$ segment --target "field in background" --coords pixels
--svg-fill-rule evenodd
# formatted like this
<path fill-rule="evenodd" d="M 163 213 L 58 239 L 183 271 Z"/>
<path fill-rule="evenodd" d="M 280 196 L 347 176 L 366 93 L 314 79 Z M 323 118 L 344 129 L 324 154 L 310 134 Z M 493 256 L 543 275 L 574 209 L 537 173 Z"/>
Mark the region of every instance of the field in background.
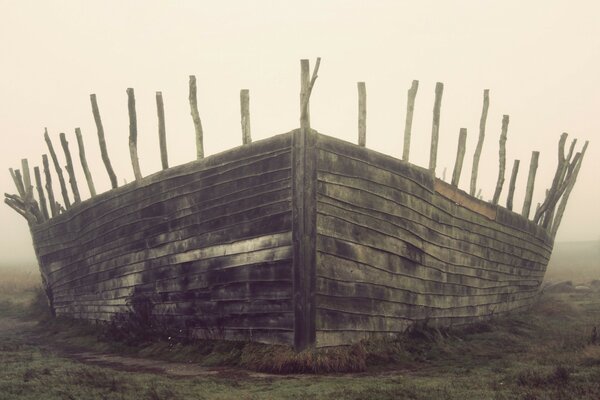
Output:
<path fill-rule="evenodd" d="M 586 241 L 584 242 L 560 242 L 555 244 L 554 250 L 547 271 L 545 278 L 545 282 L 572 281 L 576 284 L 588 283 L 595 279 L 600 279 L 600 241 Z"/>

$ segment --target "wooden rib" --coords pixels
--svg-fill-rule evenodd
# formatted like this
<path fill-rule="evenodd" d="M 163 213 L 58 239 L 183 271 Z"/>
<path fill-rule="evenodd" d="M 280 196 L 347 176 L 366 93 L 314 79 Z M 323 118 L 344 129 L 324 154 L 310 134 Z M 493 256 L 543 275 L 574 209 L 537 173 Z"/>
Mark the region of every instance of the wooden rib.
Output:
<path fill-rule="evenodd" d="M 477 184 L 478 169 L 483 145 L 485 137 L 485 130 L 488 111 L 489 105 L 489 89 L 485 89 L 484 94 L 483 105 L 479 128 L 479 136 L 473 158 L 470 186 L 470 192 L 469 192 L 472 196 L 475 195 Z"/>
<path fill-rule="evenodd" d="M 191 114 L 193 121 L 195 129 L 196 147 L 196 151 L 197 159 L 201 159 L 204 158 L 203 135 L 203 130 L 199 114 L 197 102 L 197 94 L 196 79 L 195 75 L 189 75 L 189 99 Z"/>
<path fill-rule="evenodd" d="M 452 185 L 458 187 L 459 182 L 463 164 L 463 162 L 466 149 L 467 128 L 461 128 L 460 130 L 456 161 L 454 167 L 452 181 Z"/>
<path fill-rule="evenodd" d="M 20 215 L 24 217 L 25 219 L 29 221 L 29 219 L 27 213 L 13 200 L 5 197 L 4 202 L 6 204 Z"/>
<path fill-rule="evenodd" d="M 12 168 L 9 168 L 9 171 L 19 195 L 22 199 L 25 199 L 26 195 L 25 190 L 20 172 L 17 168 L 17 170 L 13 170 Z"/>
<path fill-rule="evenodd" d="M 74 170 L 73 165 L 72 159 L 68 145 L 68 142 L 64 133 L 60 133 L 60 139 L 61 143 L 65 156 L 66 164 L 65 168 L 69 176 L 69 180 L 71 188 L 73 193 L 74 199 L 74 203 L 78 203 L 82 201 L 81 200 L 78 187 Z"/>
<path fill-rule="evenodd" d="M 531 157 L 528 178 L 527 182 L 526 191 L 522 213 L 525 218 L 529 218 L 530 211 L 535 183 L 535 179 L 538 166 L 539 152 L 534 150 Z"/>
<path fill-rule="evenodd" d="M 309 59 L 301 59 L 301 81 L 300 104 L 300 125 L 301 129 L 310 129 L 310 97 L 315 83 L 318 76 L 318 71 L 320 66 L 321 58 L 317 57 L 316 63 L 313 72 L 312 76 L 309 81 L 310 73 Z"/>
<path fill-rule="evenodd" d="M 366 87 L 365 82 L 357 82 L 358 94 L 358 145 L 364 147 L 366 146 L 366 112 L 367 114 L 366 105 Z"/>
<path fill-rule="evenodd" d="M 30 175 L 30 171 L 28 161 L 25 157 L 21 162 L 23 176 L 24 194 L 25 194 L 24 201 L 27 203 L 33 201 L 33 188 Z"/>
<path fill-rule="evenodd" d="M 135 178 L 138 181 L 142 179 L 142 175 L 140 170 L 138 154 L 137 149 L 137 121 L 135 103 L 135 97 L 133 88 L 128 88 L 127 91 L 128 103 L 129 125 L 129 149 L 131 161 Z"/>
<path fill-rule="evenodd" d="M 515 189 L 516 181 L 518 173 L 519 168 L 520 160 L 514 160 L 509 186 L 509 190 L 507 198 L 507 209 L 512 211 L 513 207 L 513 200 Z"/>
<path fill-rule="evenodd" d="M 79 127 L 75 129 L 76 137 L 78 145 L 79 155 L 80 161 L 86 180 L 91 197 L 96 196 L 96 192 L 95 187 L 91 173 L 88 166 L 86 156 L 84 144 L 82 134 Z"/>
<path fill-rule="evenodd" d="M 499 141 L 499 170 L 498 177 L 495 190 L 492 201 L 492 204 L 496 205 L 498 203 L 503 186 L 505 178 L 504 177 L 505 173 L 506 161 L 506 148 L 507 132 L 509 121 L 509 115 L 503 115 L 502 124 L 502 129 Z"/>
<path fill-rule="evenodd" d="M 53 217 L 58 215 L 59 211 L 56 205 L 56 203 L 53 190 L 52 183 L 51 175 L 47 155 L 43 153 L 42 157 L 45 179 L 45 187 L 48 194 L 48 199 L 51 215 Z"/>
<path fill-rule="evenodd" d="M 252 142 L 251 133 L 249 102 L 249 89 L 242 89 L 240 92 L 240 100 L 241 116 L 242 138 L 242 144 L 248 144 Z"/>
<path fill-rule="evenodd" d="M 435 176 L 436 165 L 437 161 L 437 153 L 439 136 L 440 116 L 441 104 L 444 86 L 442 82 L 437 82 L 435 89 L 435 99 L 433 111 L 433 115 L 432 130 L 430 152 L 429 169 L 431 173 Z"/>
<path fill-rule="evenodd" d="M 53 147 L 51 140 L 48 134 L 47 130 L 45 130 L 44 137 L 52 159 L 54 167 L 59 179 L 60 189 L 61 187 L 61 192 L 66 209 L 69 209 L 71 204 L 69 198 L 68 193 L 61 168 L 56 154 Z"/>
<path fill-rule="evenodd" d="M 413 116 L 414 111 L 415 99 L 417 94 L 419 82 L 418 80 L 413 80 L 410 88 L 407 95 L 408 98 L 407 103 L 407 107 L 405 124 L 404 137 L 404 142 L 402 160 L 408 162 L 410 153 L 411 136 Z"/>
<path fill-rule="evenodd" d="M 46 203 L 46 199 L 44 193 L 44 191 L 41 179 L 40 170 L 37 165 L 34 169 L 34 173 L 35 177 L 36 185 L 41 211 L 43 217 L 43 221 L 49 220 L 49 216 L 48 209 Z"/>
<path fill-rule="evenodd" d="M 111 186 L 113 189 L 118 187 L 117 178 L 112 167 L 109 157 L 106 144 L 103 126 L 102 123 L 95 94 L 91 94 L 90 97 L 94 119 L 97 128 L 97 132 L 99 143 L 102 159 L 108 174 L 111 182 Z"/>
<path fill-rule="evenodd" d="M 158 121 L 159 144 L 161 159 L 162 169 L 164 170 L 169 168 L 167 147 L 166 136 L 166 128 L 164 112 L 164 105 L 163 101 L 162 92 L 158 91 L 156 93 L 157 115 Z"/>

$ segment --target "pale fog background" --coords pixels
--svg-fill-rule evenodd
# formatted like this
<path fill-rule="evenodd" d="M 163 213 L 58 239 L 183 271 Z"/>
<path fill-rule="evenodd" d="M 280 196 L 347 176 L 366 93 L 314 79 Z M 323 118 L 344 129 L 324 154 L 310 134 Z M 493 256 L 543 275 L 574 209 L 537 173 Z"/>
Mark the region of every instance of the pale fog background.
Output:
<path fill-rule="evenodd" d="M 102 163 L 88 94 L 97 93 L 110 156 L 120 183 L 134 180 L 128 152 L 127 87 L 135 88 L 139 131 L 138 138 L 141 169 L 145 176 L 160 170 L 155 93 L 162 90 L 165 103 L 169 155 L 171 166 L 195 159 L 194 130 L 188 103 L 188 75 L 197 74 L 199 108 L 205 133 L 205 150 L 208 156 L 241 144 L 239 89 L 250 88 L 252 137 L 256 140 L 291 130 L 299 125 L 299 59 L 322 57 L 321 69 L 311 100 L 312 126 L 320 132 L 355 142 L 357 137 L 357 81 L 367 82 L 367 146 L 397 157 L 401 156 L 407 91 L 413 78 L 420 81 L 414 117 L 411 162 L 427 167 L 435 82 L 444 82 L 437 176 L 447 167 L 447 181 L 451 177 L 460 127 L 468 128 L 467 150 L 460 187 L 468 190 L 473 151 L 477 140 L 483 89 L 490 88 L 490 106 L 479 177 L 485 200 L 492 198 L 498 172 L 498 144 L 502 115 L 509 114 L 506 181 L 501 202 L 504 206 L 513 159 L 522 160 L 515 197 L 515 211 L 521 210 L 531 151 L 541 151 L 533 207 L 542 200 L 557 165 L 557 142 L 562 131 L 579 140 L 578 147 L 587 139 L 591 142 L 556 241 L 595 241 L 600 239 L 600 187 L 598 178 L 600 153 L 600 7 L 596 1 L 294 1 L 126 1 L 80 2 L 0 1 L 0 192 L 16 193 L 7 168 L 20 168 L 20 158 L 29 158 L 30 167 L 41 164 L 41 155 L 48 152 L 42 136 L 47 126 L 64 166 L 64 158 L 58 136 L 61 131 L 67 133 L 83 198 L 89 197 L 78 157 L 74 128 L 82 128 L 89 162 L 99 192 L 109 189 L 109 180 Z M 3 263 L 31 263 L 35 260 L 26 221 L 3 204 L 0 208 L 0 252 Z M 59 196 L 58 179 L 53 177 L 55 193 Z"/>

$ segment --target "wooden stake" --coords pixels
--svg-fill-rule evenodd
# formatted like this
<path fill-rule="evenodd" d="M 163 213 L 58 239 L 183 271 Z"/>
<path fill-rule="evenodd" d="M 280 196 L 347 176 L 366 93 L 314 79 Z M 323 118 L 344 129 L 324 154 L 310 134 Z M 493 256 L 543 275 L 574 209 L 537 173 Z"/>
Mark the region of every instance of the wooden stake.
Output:
<path fill-rule="evenodd" d="M 45 177 L 45 183 L 46 181 L 45 187 L 48 194 L 48 200 L 52 217 L 58 215 L 58 208 L 56 207 L 56 203 L 53 191 L 52 184 L 51 176 L 49 166 L 47 154 L 43 154 L 42 156 L 44 173 Z"/>
<path fill-rule="evenodd" d="M 60 137 L 61 144 L 65 155 L 66 163 L 65 169 L 66 169 L 69 176 L 69 180 L 71 188 L 73 193 L 74 199 L 74 203 L 79 203 L 81 200 L 76 179 L 74 169 L 70 152 L 66 138 L 65 133 L 60 133 L 59 137 Z"/>
<path fill-rule="evenodd" d="M 519 168 L 520 160 L 514 160 L 509 186 L 509 190 L 507 200 L 507 209 L 512 210 L 513 208 L 513 200 L 515 189 L 516 181 L 518 173 Z"/>
<path fill-rule="evenodd" d="M 317 57 L 316 63 L 313 72 L 312 76 L 309 81 L 310 71 L 309 60 L 305 59 L 301 59 L 301 82 L 300 105 L 300 126 L 302 130 L 310 129 L 310 96 L 318 75 L 318 71 L 320 66 L 321 58 Z"/>
<path fill-rule="evenodd" d="M 404 143 L 402 160 L 408 162 L 409 158 L 411 138 L 411 134 L 413 117 L 415 100 L 418 89 L 419 81 L 413 79 L 411 87 L 408 91 L 407 98 L 408 96 L 407 107 L 405 124 L 404 137 Z"/>
<path fill-rule="evenodd" d="M 443 83 L 437 81 L 435 91 L 435 99 L 433 111 L 433 115 L 432 132 L 430 152 L 429 169 L 434 176 L 435 174 L 436 165 L 437 159 L 437 153 L 439 134 L 440 116 L 441 104 L 443 92 Z"/>
<path fill-rule="evenodd" d="M 30 171 L 28 161 L 25 157 L 21 162 L 23 177 L 23 181 L 25 197 L 23 199 L 26 204 L 31 202 L 33 199 L 33 187 L 31 182 Z"/>
<path fill-rule="evenodd" d="M 27 213 L 17 205 L 15 201 L 8 198 L 4 198 L 4 203 L 8 205 L 10 207 L 20 215 L 24 217 L 25 219 L 29 221 L 29 219 Z"/>
<path fill-rule="evenodd" d="M 61 168 L 56 154 L 46 128 L 44 136 L 46 142 L 57 174 L 58 175 L 61 192 L 65 205 L 66 209 L 69 209 L 71 204 L 69 198 L 68 193 Z"/>
<path fill-rule="evenodd" d="M 13 170 L 12 168 L 8 168 L 16 188 L 18 192 L 20 197 L 24 199 L 26 197 L 25 190 L 22 180 L 21 175 L 19 170 Z"/>
<path fill-rule="evenodd" d="M 461 128 L 460 130 L 458 147 L 457 151 L 457 155 L 454 168 L 452 180 L 452 185 L 458 187 L 459 182 L 465 153 L 466 148 L 467 128 Z"/>
<path fill-rule="evenodd" d="M 366 146 L 366 87 L 365 82 L 357 82 L 358 92 L 358 96 L 359 100 L 358 107 L 358 145 L 364 147 Z"/>
<path fill-rule="evenodd" d="M 41 179 L 40 170 L 38 166 L 34 167 L 34 172 L 36 184 L 36 187 L 39 199 L 39 202 L 44 222 L 49 219 L 49 216 L 47 206 Z"/>
<path fill-rule="evenodd" d="M 492 203 L 494 205 L 498 204 L 499 198 L 503 187 L 506 163 L 506 148 L 507 132 L 509 121 L 509 115 L 503 115 L 502 124 L 502 129 L 499 142 L 499 171 L 498 178 L 495 191 L 493 196 Z"/>
<path fill-rule="evenodd" d="M 129 129 L 130 134 L 129 137 L 129 144 L 130 156 L 132 164 L 134 175 L 136 180 L 142 180 L 142 175 L 140 169 L 138 156 L 137 149 L 137 119 L 136 114 L 135 103 L 134 88 L 129 88 L 126 90 L 128 98 L 128 104 L 129 122 L 130 120 Z"/>
<path fill-rule="evenodd" d="M 484 92 L 483 107 L 481 116 L 480 120 L 479 131 L 479 136 L 473 158 L 470 186 L 470 194 L 473 195 L 475 194 L 477 184 L 478 168 L 483 145 L 485 136 L 485 130 L 488 111 L 489 105 L 489 89 L 485 89 Z"/>
<path fill-rule="evenodd" d="M 80 162 L 83 170 L 91 197 L 96 196 L 96 192 L 94 182 L 88 166 L 86 157 L 84 144 L 80 128 L 78 126 L 75 130 L 78 146 Z"/>
<path fill-rule="evenodd" d="M 91 94 L 90 97 L 94 119 L 96 124 L 99 143 L 102 159 L 110 179 L 111 185 L 113 189 L 118 187 L 118 182 L 110 161 L 107 150 L 103 127 L 99 111 L 95 94 Z"/>
<path fill-rule="evenodd" d="M 242 89 L 240 92 L 241 121 L 242 133 L 242 138 L 243 144 L 248 144 L 252 142 L 251 135 L 250 119 L 249 102 L 249 89 Z"/>
<path fill-rule="evenodd" d="M 522 211 L 522 217 L 529 218 L 530 211 L 532 200 L 537 169 L 538 166 L 539 152 L 533 150 L 532 154 L 530 164 L 525 196 L 524 203 Z"/>
<path fill-rule="evenodd" d="M 201 121 L 198 110 L 197 102 L 197 98 L 196 77 L 193 75 L 189 75 L 189 99 L 191 111 L 192 118 L 194 123 L 196 138 L 197 159 L 200 159 L 204 158 L 203 139 L 203 131 Z"/>
<path fill-rule="evenodd" d="M 158 118 L 159 144 L 161 157 L 162 169 L 169 169 L 168 161 L 168 157 L 166 139 L 166 127 L 164 113 L 164 106 L 163 101 L 162 92 L 158 91 L 156 94 L 157 114 Z"/>

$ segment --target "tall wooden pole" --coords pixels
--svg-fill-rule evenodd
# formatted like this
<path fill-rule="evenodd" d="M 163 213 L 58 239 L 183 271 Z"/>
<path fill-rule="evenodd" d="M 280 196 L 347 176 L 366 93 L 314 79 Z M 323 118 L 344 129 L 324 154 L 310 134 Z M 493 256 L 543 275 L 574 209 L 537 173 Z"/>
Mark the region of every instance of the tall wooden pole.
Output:
<path fill-rule="evenodd" d="M 74 199 L 74 203 L 79 203 L 81 200 L 75 175 L 72 159 L 69 149 L 65 134 L 60 132 L 60 139 L 61 143 L 65 156 L 66 164 L 65 168 L 69 176 L 69 182 L 73 193 Z"/>
<path fill-rule="evenodd" d="M 301 82 L 300 105 L 300 126 L 302 130 L 310 129 L 310 96 L 316 80 L 318 76 L 318 72 L 320 65 L 321 58 L 318 57 L 313 71 L 312 78 L 310 75 L 309 59 L 301 59 Z"/>
<path fill-rule="evenodd" d="M 364 147 L 366 146 L 366 112 L 367 114 L 366 105 L 366 87 L 365 82 L 357 82 L 358 94 L 358 100 L 359 98 L 358 107 L 358 145 Z"/>
<path fill-rule="evenodd" d="M 137 121 L 135 103 L 135 97 L 133 88 L 129 88 L 125 91 L 127 92 L 128 100 L 129 128 L 129 144 L 130 156 L 132 164 L 134 175 L 136 180 L 142 180 L 142 175 L 140 169 L 137 148 Z"/>
<path fill-rule="evenodd" d="M 429 169 L 434 176 L 435 172 L 437 160 L 437 153 L 439 136 L 440 116 L 441 104 L 443 92 L 443 83 L 437 81 L 435 89 L 435 99 L 433 111 L 433 115 L 432 130 L 430 152 Z"/>
<path fill-rule="evenodd" d="M 197 159 L 201 159 L 204 158 L 203 137 L 203 131 L 201 121 L 198 110 L 197 100 L 197 96 L 196 77 L 193 75 L 189 75 L 189 99 L 191 114 L 193 121 L 195 129 L 196 145 L 197 155 Z"/>
<path fill-rule="evenodd" d="M 249 89 L 242 89 L 240 92 L 240 100 L 241 120 L 242 136 L 242 140 L 243 144 L 248 144 L 252 142 L 251 133 L 249 101 Z"/>
<path fill-rule="evenodd" d="M 413 80 L 411 86 L 411 87 L 408 91 L 407 98 L 408 96 L 406 115 L 404 135 L 404 140 L 403 153 L 402 160 L 408 162 L 409 160 L 411 137 L 412 126 L 413 116 L 414 111 L 415 99 L 417 94 L 419 82 L 418 80 Z"/>
<path fill-rule="evenodd" d="M 453 172 L 452 182 L 451 182 L 453 186 L 458 186 L 460 179 L 466 147 L 467 129 L 462 127 L 460 130 L 456 161 Z"/>
<path fill-rule="evenodd" d="M 540 153 L 537 151 L 533 151 L 531 158 L 527 183 L 525 196 L 524 203 L 522 211 L 522 217 L 529 218 L 534 188 L 539 156 Z"/>
<path fill-rule="evenodd" d="M 518 175 L 520 160 L 514 160 L 509 186 L 509 190 L 507 200 L 507 209 L 512 210 L 513 208 L 513 199 L 515 190 L 517 175 Z"/>
<path fill-rule="evenodd" d="M 33 187 L 31 181 L 30 171 L 27 159 L 22 159 L 21 162 L 22 167 L 23 181 L 25 197 L 23 200 L 27 203 L 33 201 Z"/>
<path fill-rule="evenodd" d="M 70 202 L 68 193 L 61 168 L 56 154 L 53 147 L 51 140 L 48 134 L 47 130 L 45 130 L 44 137 L 48 147 L 57 175 L 58 175 L 61 192 L 65 205 L 65 209 L 69 209 L 71 204 Z"/>
<path fill-rule="evenodd" d="M 110 179 L 112 188 L 117 188 L 118 184 L 117 179 L 111 164 L 108 153 L 105 138 L 104 131 L 99 111 L 95 94 L 91 94 L 90 97 L 95 123 L 97 128 L 97 132 L 102 159 Z"/>
<path fill-rule="evenodd" d="M 488 111 L 489 105 L 489 89 L 485 89 L 484 94 L 483 105 L 479 128 L 479 136 L 473 158 L 470 186 L 470 195 L 475 195 L 476 188 L 477 184 L 478 168 L 483 145 L 485 136 L 485 130 Z"/>
<path fill-rule="evenodd" d="M 8 168 L 18 193 L 21 198 L 24 199 L 26 195 L 25 193 L 25 189 L 19 170 L 13 170 L 12 168 Z"/>
<path fill-rule="evenodd" d="M 88 166 L 86 156 L 84 144 L 81 131 L 79 127 L 75 129 L 78 146 L 80 162 L 83 170 L 91 197 L 95 197 L 96 193 L 95 187 L 91 173 Z"/>
<path fill-rule="evenodd" d="M 49 216 L 47 206 L 41 179 L 40 170 L 38 166 L 34 167 L 34 172 L 36 184 L 37 193 L 38 193 L 39 202 L 44 222 L 49 219 Z"/>
<path fill-rule="evenodd" d="M 492 200 L 492 204 L 496 205 L 498 203 L 503 186 L 505 173 L 506 163 L 506 148 L 507 132 L 509 121 L 509 115 L 503 115 L 502 124 L 502 129 L 499 142 L 499 172 L 495 191 Z"/>
<path fill-rule="evenodd" d="M 45 187 L 48 194 L 48 200 L 51 213 L 52 217 L 58 215 L 59 211 L 57 207 L 52 186 L 52 181 L 51 176 L 48 159 L 47 155 L 43 154 L 42 156 L 44 173 L 45 177 Z"/>
<path fill-rule="evenodd" d="M 157 111 L 158 123 L 159 143 L 161 159 L 162 169 L 169 169 L 167 148 L 166 139 L 166 126 L 164 112 L 164 105 L 163 101 L 162 92 L 156 91 L 156 97 Z"/>

